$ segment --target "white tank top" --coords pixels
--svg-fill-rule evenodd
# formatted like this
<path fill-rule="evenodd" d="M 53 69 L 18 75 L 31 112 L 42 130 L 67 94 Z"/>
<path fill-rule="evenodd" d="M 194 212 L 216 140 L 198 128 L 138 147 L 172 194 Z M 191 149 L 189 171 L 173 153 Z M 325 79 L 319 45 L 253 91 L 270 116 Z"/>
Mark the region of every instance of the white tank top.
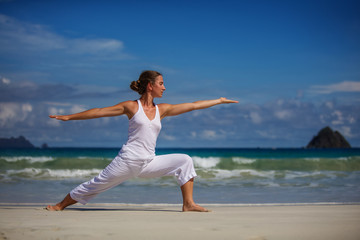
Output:
<path fill-rule="evenodd" d="M 155 105 L 156 111 L 155 118 L 151 120 L 148 118 L 144 111 L 140 100 L 137 100 L 138 106 L 138 110 L 135 114 L 129 121 L 128 138 L 127 143 L 123 145 L 119 153 L 121 157 L 128 159 L 135 160 L 149 160 L 155 158 L 155 150 L 157 138 L 161 129 L 161 124 L 159 111 L 157 105 Z"/>

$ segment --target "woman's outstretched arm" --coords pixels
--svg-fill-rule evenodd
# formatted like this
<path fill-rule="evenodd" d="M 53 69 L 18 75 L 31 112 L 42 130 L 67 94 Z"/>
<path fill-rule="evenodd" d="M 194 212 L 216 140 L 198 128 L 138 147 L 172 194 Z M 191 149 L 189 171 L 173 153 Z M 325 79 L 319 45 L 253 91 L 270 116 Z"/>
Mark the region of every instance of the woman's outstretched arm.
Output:
<path fill-rule="evenodd" d="M 131 101 L 126 101 L 128 102 L 123 102 L 113 106 L 101 108 L 95 108 L 78 113 L 67 115 L 50 115 L 49 117 L 64 121 L 73 120 L 83 120 L 96 118 L 105 117 L 118 116 L 123 114 L 127 114 L 129 118 L 130 112 L 129 110 L 131 103 L 132 105 Z"/>
<path fill-rule="evenodd" d="M 178 115 L 181 114 L 195 110 L 203 109 L 211 107 L 219 104 L 238 103 L 238 101 L 226 99 L 227 98 L 218 98 L 220 99 L 208 100 L 198 101 L 191 103 L 185 103 L 172 105 L 170 104 L 159 104 L 159 105 L 161 109 L 161 118 Z"/>

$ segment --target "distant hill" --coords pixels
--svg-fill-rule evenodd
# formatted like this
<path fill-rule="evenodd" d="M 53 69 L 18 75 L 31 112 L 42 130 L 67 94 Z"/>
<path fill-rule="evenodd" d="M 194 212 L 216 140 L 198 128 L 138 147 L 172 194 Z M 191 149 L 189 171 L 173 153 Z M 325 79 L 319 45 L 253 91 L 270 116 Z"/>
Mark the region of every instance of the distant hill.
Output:
<path fill-rule="evenodd" d="M 22 136 L 17 137 L 19 138 L 10 137 L 12 138 L 0 138 L 0 148 L 35 148 L 33 144 L 24 137 Z"/>
<path fill-rule="evenodd" d="M 337 131 L 334 132 L 331 128 L 327 126 L 319 131 L 318 135 L 314 136 L 313 138 L 308 144 L 306 148 L 310 149 L 319 148 L 351 148 L 351 147 L 347 140 Z"/>

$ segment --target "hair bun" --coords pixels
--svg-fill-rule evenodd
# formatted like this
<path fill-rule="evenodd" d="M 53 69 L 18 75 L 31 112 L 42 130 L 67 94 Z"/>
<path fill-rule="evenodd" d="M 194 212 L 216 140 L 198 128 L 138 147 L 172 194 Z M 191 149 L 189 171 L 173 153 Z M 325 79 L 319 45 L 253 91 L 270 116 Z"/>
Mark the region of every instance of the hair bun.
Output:
<path fill-rule="evenodd" d="M 130 85 L 130 88 L 135 91 L 138 92 L 139 90 L 139 80 L 135 81 L 132 81 Z"/>

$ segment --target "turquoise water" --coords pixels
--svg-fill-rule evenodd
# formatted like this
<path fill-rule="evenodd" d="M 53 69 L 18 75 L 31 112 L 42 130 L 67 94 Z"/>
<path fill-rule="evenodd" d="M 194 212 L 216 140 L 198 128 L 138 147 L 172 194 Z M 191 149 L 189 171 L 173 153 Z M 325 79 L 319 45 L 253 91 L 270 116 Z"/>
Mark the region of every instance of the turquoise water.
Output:
<path fill-rule="evenodd" d="M 337 202 L 341 203 L 360 202 L 360 149 L 309 150 L 305 149 L 158 149 L 156 154 L 185 153 L 192 157 L 198 176 L 195 181 L 194 197 L 197 202 L 204 203 L 300 203 Z M 48 149 L 0 149 L 0 202 L 25 202 L 34 203 L 57 202 L 62 198 L 75 186 L 95 176 L 117 155 L 118 149 L 106 148 L 52 148 Z M 181 193 L 175 179 L 171 177 L 164 177 L 159 179 L 132 179 L 96 197 L 92 202 L 113 203 L 181 203 Z"/>

